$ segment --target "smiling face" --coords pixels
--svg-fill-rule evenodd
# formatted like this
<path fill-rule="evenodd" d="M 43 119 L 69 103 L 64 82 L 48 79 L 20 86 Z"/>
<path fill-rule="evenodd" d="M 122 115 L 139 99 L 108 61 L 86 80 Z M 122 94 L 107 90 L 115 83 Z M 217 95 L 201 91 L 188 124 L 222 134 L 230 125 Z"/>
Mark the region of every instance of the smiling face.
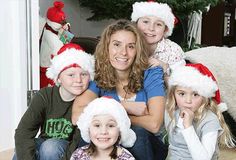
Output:
<path fill-rule="evenodd" d="M 67 99 L 71 99 L 71 98 L 81 94 L 82 93 L 88 88 L 89 80 L 90 80 L 90 76 L 88 72 L 79 67 L 71 67 L 61 72 L 59 76 L 58 81 L 60 83 L 62 90 L 62 98 Z"/>
<path fill-rule="evenodd" d="M 146 16 L 138 19 L 137 26 L 141 32 L 142 32 L 145 37 L 146 40 L 149 45 L 153 45 L 160 41 L 164 36 L 166 32 L 168 29 L 163 21 L 159 18 L 155 16 Z"/>
<path fill-rule="evenodd" d="M 113 147 L 113 145 L 117 142 L 119 135 L 119 129 L 116 120 L 111 115 L 105 114 L 103 115 L 98 115 L 94 116 L 90 125 L 89 130 L 90 138 L 96 147 L 96 148 L 99 152 L 101 150 L 112 151 Z"/>
<path fill-rule="evenodd" d="M 111 64 L 116 70 L 117 71 L 122 71 L 129 72 L 132 64 L 133 64 L 136 54 L 136 39 L 135 35 L 131 32 L 130 31 L 120 30 L 111 35 L 111 37 L 109 45 L 109 59 Z"/>
<path fill-rule="evenodd" d="M 189 88 L 183 87 L 181 87 L 177 86 L 174 93 L 175 97 L 176 103 L 180 110 L 187 108 L 194 112 L 198 110 L 198 108 L 202 105 L 203 101 L 203 97 L 201 96 L 196 92 Z"/>

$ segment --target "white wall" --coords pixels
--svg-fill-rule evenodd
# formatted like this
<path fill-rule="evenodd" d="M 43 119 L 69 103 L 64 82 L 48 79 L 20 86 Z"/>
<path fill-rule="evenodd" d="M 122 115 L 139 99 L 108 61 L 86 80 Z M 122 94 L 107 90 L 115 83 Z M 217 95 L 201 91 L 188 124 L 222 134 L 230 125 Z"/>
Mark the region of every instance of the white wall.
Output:
<path fill-rule="evenodd" d="M 87 21 L 86 19 L 91 16 L 89 9 L 85 8 L 81 8 L 79 5 L 79 0 L 61 0 L 63 1 L 65 5 L 63 9 L 67 16 L 67 20 L 71 25 L 71 30 L 76 36 L 95 37 L 100 36 L 101 33 L 105 26 L 113 21 L 114 20 L 105 20 L 97 22 L 98 21 Z M 54 0 L 39 0 L 40 11 L 40 15 L 44 17 L 46 17 L 46 15 L 47 9 L 53 5 Z M 92 0 L 91 0 L 91 4 L 92 2 Z"/>
<path fill-rule="evenodd" d="M 26 65 L 26 49 L 27 51 L 26 42 L 26 20 L 21 17 L 25 17 L 25 1 L 13 0 L 8 0 L 0 5 L 0 13 L 2 22 L 5 24 L 1 26 L 0 32 L 1 30 L 0 57 L 0 74 L 1 79 L 0 84 L 0 101 L 1 105 L 0 110 L 0 128 L 1 132 L 0 141 L 0 151 L 14 147 L 14 130 L 21 116 L 24 112 L 26 108 L 26 90 L 27 86 Z"/>
<path fill-rule="evenodd" d="M 0 13 L 2 22 L 0 28 L 1 39 L 0 46 L 0 114 L 0 128 L 1 132 L 0 141 L 0 152 L 14 147 L 14 137 L 15 129 L 18 124 L 20 119 L 24 113 L 27 108 L 27 88 L 32 89 L 38 89 L 39 86 L 38 81 L 39 77 L 38 68 L 38 29 L 37 24 L 38 20 L 38 11 L 36 11 L 36 18 L 31 22 L 37 25 L 33 28 L 27 27 L 26 10 L 27 2 L 31 2 L 30 5 L 34 4 L 34 9 L 33 7 L 32 12 L 34 12 L 36 7 L 38 10 L 38 0 L 8 0 L 0 5 Z M 37 60 L 35 58 L 31 58 L 34 62 L 34 68 L 29 68 L 34 70 L 31 71 L 31 75 L 36 78 L 30 83 L 28 83 L 29 71 L 27 68 L 29 61 L 26 59 L 32 56 L 34 54 Z M 33 35 L 29 34 L 28 30 L 28 28 Z"/>

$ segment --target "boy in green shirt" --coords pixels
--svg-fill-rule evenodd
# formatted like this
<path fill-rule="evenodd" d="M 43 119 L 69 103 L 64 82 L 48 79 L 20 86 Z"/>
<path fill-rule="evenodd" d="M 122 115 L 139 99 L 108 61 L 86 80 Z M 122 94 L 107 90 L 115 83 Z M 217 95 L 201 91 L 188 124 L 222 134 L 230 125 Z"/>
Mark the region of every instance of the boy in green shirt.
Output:
<path fill-rule="evenodd" d="M 29 107 L 23 116 L 15 132 L 15 141 L 16 153 L 13 158 L 15 160 L 39 160 L 37 159 L 51 160 L 68 159 L 76 148 L 80 137 L 78 131 L 75 126 L 72 125 L 71 116 L 72 105 L 75 97 L 83 93 L 88 88 L 89 81 L 93 79 L 94 71 L 94 57 L 83 51 L 81 47 L 75 44 L 70 43 L 65 45 L 59 50 L 57 55 L 53 57 L 51 65 L 47 70 L 46 74 L 48 78 L 52 79 L 56 85 L 52 87 L 46 87 L 41 89 L 33 98 Z M 35 137 L 40 129 L 40 133 L 38 138 Z"/>

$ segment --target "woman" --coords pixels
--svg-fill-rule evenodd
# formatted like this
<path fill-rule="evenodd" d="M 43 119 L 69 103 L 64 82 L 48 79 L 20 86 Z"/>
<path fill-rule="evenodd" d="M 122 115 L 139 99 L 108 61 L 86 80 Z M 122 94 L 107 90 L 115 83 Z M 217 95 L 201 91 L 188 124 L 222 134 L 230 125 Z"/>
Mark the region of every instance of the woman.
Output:
<path fill-rule="evenodd" d="M 148 68 L 148 63 L 149 51 L 145 42 L 145 40 L 132 22 L 125 20 L 119 20 L 106 27 L 102 35 L 101 39 L 96 48 L 95 55 L 95 79 L 89 84 L 89 89 L 80 96 L 76 98 L 73 108 L 72 120 L 75 125 L 78 117 L 83 110 L 84 106 L 94 99 L 101 96 L 110 96 L 123 104 L 130 117 L 133 129 L 137 135 L 137 139 L 133 147 L 128 149 L 134 156 L 137 160 L 142 159 L 153 159 L 153 152 L 151 142 L 149 138 L 153 136 L 153 133 L 157 133 L 161 127 L 163 123 L 164 107 L 165 95 L 164 91 L 163 70 L 159 67 Z"/>

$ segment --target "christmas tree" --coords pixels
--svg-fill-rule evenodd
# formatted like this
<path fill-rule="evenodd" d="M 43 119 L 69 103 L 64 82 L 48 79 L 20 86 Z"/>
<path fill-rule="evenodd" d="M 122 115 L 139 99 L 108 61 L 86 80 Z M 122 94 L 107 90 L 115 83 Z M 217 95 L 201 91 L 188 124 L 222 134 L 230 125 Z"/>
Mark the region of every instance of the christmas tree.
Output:
<path fill-rule="evenodd" d="M 122 18 L 129 19 L 132 11 L 132 5 L 133 3 L 143 1 L 141 0 L 92 0 L 94 1 L 88 0 L 78 0 L 79 4 L 80 3 L 81 7 L 86 7 L 90 9 L 93 15 L 87 19 L 97 21 L 105 19 L 118 19 Z M 194 11 L 205 11 L 207 6 L 212 5 L 210 6 L 214 6 L 221 0 L 157 0 L 157 2 L 162 3 L 167 3 L 173 10 L 173 12 L 178 18 L 183 19 L 187 17 L 189 15 Z"/>
<path fill-rule="evenodd" d="M 223 0 L 156 0 L 157 1 L 155 2 L 163 3 L 167 3 L 172 9 L 172 10 L 178 21 L 178 22 L 175 27 L 173 33 L 169 38 L 177 43 L 182 46 L 182 47 L 185 51 L 193 49 L 197 46 L 198 48 L 199 46 L 195 44 L 195 42 L 194 38 L 192 39 L 190 43 L 189 42 L 189 36 L 187 35 L 188 29 L 188 25 L 189 15 L 191 15 L 194 11 L 198 12 L 202 12 L 206 11 L 209 6 L 214 6 L 218 4 L 218 3 Z M 86 19 L 88 20 L 95 21 L 99 21 L 105 19 L 130 19 L 130 18 L 132 11 L 132 5 L 136 2 L 140 2 L 144 0 L 92 0 L 94 1 L 88 0 L 79 0 L 80 6 L 89 8 L 91 10 L 92 16 Z M 149 1 L 155 1 L 155 0 L 146 0 Z"/>

